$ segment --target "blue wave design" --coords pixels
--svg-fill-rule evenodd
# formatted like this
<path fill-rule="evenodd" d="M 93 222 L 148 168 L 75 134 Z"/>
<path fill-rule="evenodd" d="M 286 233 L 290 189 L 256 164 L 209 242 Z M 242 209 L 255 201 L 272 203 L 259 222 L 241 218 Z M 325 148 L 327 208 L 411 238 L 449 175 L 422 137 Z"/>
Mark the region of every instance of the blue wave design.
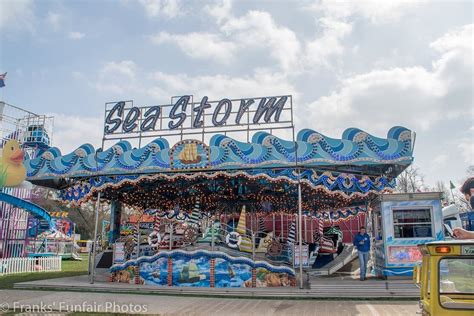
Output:
<path fill-rule="evenodd" d="M 171 251 L 161 251 L 157 254 L 153 256 L 147 256 L 139 257 L 138 259 L 130 260 L 122 264 L 115 264 L 108 270 L 111 272 L 115 272 L 126 269 L 131 266 L 136 266 L 145 263 L 151 263 L 161 258 L 187 258 L 192 259 L 202 257 L 206 257 L 210 259 L 215 258 L 219 258 L 227 261 L 233 264 L 246 264 L 253 268 L 264 268 L 271 272 L 280 273 L 286 273 L 292 276 L 296 275 L 294 270 L 288 267 L 282 266 L 275 266 L 263 261 L 254 261 L 251 259 L 244 257 L 232 257 L 225 253 L 221 252 L 202 250 L 198 250 L 190 252 L 182 250 L 173 250 Z"/>
<path fill-rule="evenodd" d="M 412 276 L 413 274 L 413 268 L 409 269 L 390 269 L 384 268 L 383 270 L 383 274 L 386 276 Z"/>
<path fill-rule="evenodd" d="M 206 156 L 198 166 L 210 170 L 225 170 L 241 168 L 276 167 L 282 167 L 293 166 L 297 160 L 301 167 L 311 167 L 335 165 L 368 166 L 372 165 L 391 164 L 406 166 L 412 162 L 412 148 L 411 131 L 403 127 L 397 126 L 390 129 L 386 139 L 376 137 L 356 128 L 349 128 L 343 134 L 341 139 L 334 139 L 309 129 L 303 129 L 298 133 L 296 142 L 282 139 L 264 132 L 256 132 L 251 143 L 244 143 L 223 135 L 214 135 L 208 145 L 199 142 L 201 148 L 209 153 L 209 161 Z M 142 173 L 156 173 L 178 169 L 186 168 L 186 166 L 176 162 L 173 168 L 170 156 L 176 146 L 183 146 L 179 143 L 171 148 L 166 139 L 158 138 L 141 148 L 135 149 L 126 141 L 121 141 L 103 151 L 97 151 L 89 144 L 82 145 L 70 154 L 62 155 L 58 148 L 50 148 L 34 159 L 27 157 L 24 163 L 27 169 L 28 180 L 36 180 L 49 179 L 56 176 L 73 177 L 79 177 L 90 176 L 95 173 L 106 174 L 132 174 L 138 171 Z"/>

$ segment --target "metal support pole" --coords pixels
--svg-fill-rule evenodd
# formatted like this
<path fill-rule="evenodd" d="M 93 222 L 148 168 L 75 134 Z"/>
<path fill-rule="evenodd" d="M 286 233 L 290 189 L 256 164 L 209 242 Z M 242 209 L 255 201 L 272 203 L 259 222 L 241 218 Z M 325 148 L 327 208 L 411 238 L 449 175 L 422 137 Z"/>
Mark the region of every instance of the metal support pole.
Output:
<path fill-rule="evenodd" d="M 283 240 L 284 239 L 284 235 L 283 231 L 284 227 L 283 220 L 283 214 L 280 214 L 280 220 L 281 224 L 280 227 L 281 225 L 280 236 L 280 240 Z"/>
<path fill-rule="evenodd" d="M 214 251 L 215 242 L 214 239 L 214 225 L 213 220 L 210 221 L 212 222 L 211 225 L 211 251 Z"/>
<path fill-rule="evenodd" d="M 99 217 L 99 208 L 100 204 L 101 192 L 99 192 L 97 197 L 96 208 L 95 220 L 94 241 L 92 251 L 92 257 L 90 263 L 92 260 L 92 266 L 90 278 L 90 284 L 94 283 L 95 272 L 96 262 L 97 242 L 98 225 Z"/>
<path fill-rule="evenodd" d="M 299 228 L 298 232 L 299 242 L 299 258 L 300 258 L 299 262 L 300 282 L 300 289 L 303 289 L 303 262 L 302 241 L 302 203 L 301 188 L 301 184 L 299 180 L 298 183 L 298 216 Z"/>
<path fill-rule="evenodd" d="M 138 259 L 140 256 L 140 248 L 141 240 L 140 223 L 140 219 L 142 218 L 138 218 L 137 225 L 137 254 L 136 258 Z"/>
<path fill-rule="evenodd" d="M 304 239 L 306 243 L 308 239 L 307 234 L 307 216 L 304 216 Z"/>
<path fill-rule="evenodd" d="M 275 214 L 272 214 L 272 226 L 274 237 L 276 237 L 276 233 L 275 220 Z"/>
<path fill-rule="evenodd" d="M 173 244 L 172 245 L 173 241 L 173 224 L 170 224 L 169 240 L 169 249 L 171 252 L 172 248 Z"/>
<path fill-rule="evenodd" d="M 256 261 L 255 260 L 255 235 L 253 231 L 251 232 L 252 246 L 252 260 Z"/>

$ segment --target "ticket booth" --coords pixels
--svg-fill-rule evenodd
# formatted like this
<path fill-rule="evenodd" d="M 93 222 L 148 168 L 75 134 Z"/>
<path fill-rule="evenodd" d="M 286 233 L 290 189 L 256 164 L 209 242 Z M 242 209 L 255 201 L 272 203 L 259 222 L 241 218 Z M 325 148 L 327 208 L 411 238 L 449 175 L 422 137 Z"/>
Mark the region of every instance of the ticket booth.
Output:
<path fill-rule="evenodd" d="M 375 272 L 378 277 L 412 276 L 414 266 L 421 261 L 422 256 L 417 246 L 429 242 L 444 239 L 441 203 L 442 193 L 436 192 L 420 193 L 384 194 L 371 201 L 372 215 L 372 224 L 374 240 Z"/>

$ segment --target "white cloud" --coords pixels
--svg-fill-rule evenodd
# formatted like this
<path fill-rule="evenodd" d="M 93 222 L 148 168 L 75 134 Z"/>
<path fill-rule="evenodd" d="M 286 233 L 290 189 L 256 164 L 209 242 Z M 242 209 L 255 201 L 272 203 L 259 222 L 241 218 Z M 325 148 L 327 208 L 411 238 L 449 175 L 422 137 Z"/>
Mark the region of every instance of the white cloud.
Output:
<path fill-rule="evenodd" d="M 146 14 L 150 17 L 155 17 L 161 15 L 165 16 L 169 18 L 174 18 L 178 16 L 182 13 L 180 0 L 139 0 L 139 3 L 145 8 Z"/>
<path fill-rule="evenodd" d="M 225 20 L 232 16 L 231 12 L 232 6 L 232 1 L 230 0 L 223 0 L 218 3 L 214 5 L 206 5 L 204 8 L 204 12 L 208 14 L 216 19 L 217 24 L 220 24 Z"/>
<path fill-rule="evenodd" d="M 77 40 L 80 39 L 84 38 L 85 34 L 84 33 L 73 31 L 75 32 L 69 32 L 68 34 L 68 38 L 71 39 Z"/>
<path fill-rule="evenodd" d="M 430 45 L 434 53 L 439 52 L 439 57 L 432 61 L 431 67 L 414 66 L 410 67 L 394 67 L 386 69 L 374 69 L 361 74 L 350 76 L 340 82 L 341 87 L 309 104 L 305 110 L 305 116 L 296 117 L 301 121 L 301 126 L 317 126 L 317 130 L 329 135 L 338 135 L 347 127 L 359 127 L 384 138 L 389 127 L 401 125 L 416 131 L 418 136 L 415 147 L 415 159 L 427 174 L 427 181 L 432 184 L 441 179 L 445 180 L 453 177 L 453 172 L 462 172 L 469 164 L 473 164 L 474 138 L 470 129 L 474 120 L 473 103 L 474 98 L 472 88 L 473 84 L 472 35 L 472 25 L 467 25 L 444 35 Z M 470 135 L 466 135 L 466 123 Z"/>
<path fill-rule="evenodd" d="M 461 51 L 468 50 L 472 50 L 473 40 L 474 24 L 470 24 L 461 27 L 444 35 L 440 38 L 433 42 L 430 46 L 442 53 L 445 52 L 461 50 Z"/>
<path fill-rule="evenodd" d="M 213 34 L 205 33 L 213 48 L 220 43 L 226 44 L 215 53 L 220 61 L 229 59 L 222 59 L 222 51 L 231 48 L 235 55 L 242 53 L 249 49 L 259 49 L 264 51 L 277 61 L 283 71 L 294 74 L 303 71 L 314 71 L 314 68 L 321 67 L 330 68 L 341 63 L 341 58 L 345 52 L 345 48 L 342 42 L 352 32 L 353 24 L 349 19 L 355 16 L 361 16 L 374 22 L 394 20 L 410 9 L 418 6 L 420 2 L 412 3 L 407 3 L 391 1 L 380 3 L 380 1 L 360 1 L 352 3 L 332 1 L 319 2 L 308 7 L 316 13 L 315 36 L 309 40 L 299 39 L 295 32 L 286 26 L 278 25 L 269 12 L 257 10 L 250 10 L 238 18 L 232 13 L 232 1 L 224 0 L 212 5 L 206 5 L 202 10 L 215 20 L 219 31 Z M 198 48 L 198 52 L 192 52 L 189 44 L 197 38 L 198 33 L 191 33 L 183 35 L 173 35 L 166 33 L 166 41 L 172 41 L 178 45 L 185 55 L 195 58 L 216 58 L 211 52 L 206 52 L 202 46 Z M 163 33 L 154 37 L 154 42 L 164 42 Z M 198 47 L 195 43 L 192 47 Z"/>
<path fill-rule="evenodd" d="M 298 63 L 298 56 L 301 46 L 295 33 L 288 28 L 276 24 L 272 17 L 268 12 L 258 11 L 249 11 L 247 14 L 239 18 L 230 18 L 221 25 L 221 31 L 228 36 L 231 36 L 238 42 L 242 49 L 249 47 L 261 47 L 267 49 L 271 57 L 278 61 L 282 69 L 287 70 Z"/>
<path fill-rule="evenodd" d="M 135 87 L 135 83 L 136 75 L 138 71 L 136 64 L 133 61 L 127 60 L 126 61 L 114 62 L 109 62 L 104 65 L 100 70 L 98 75 L 98 79 L 95 85 L 96 89 L 102 92 L 106 92 L 118 94 L 122 94 L 133 89 Z"/>
<path fill-rule="evenodd" d="M 386 0 L 382 1 L 378 0 L 349 1 L 333 0 L 318 0 L 308 7 L 308 8 L 318 12 L 323 13 L 327 16 L 331 16 L 335 18 L 347 18 L 353 16 L 359 16 L 369 20 L 373 23 L 377 23 L 392 22 L 399 19 L 406 12 L 413 9 L 428 1 L 425 0 L 413 0 L 409 1 L 391 0 Z"/>
<path fill-rule="evenodd" d="M 423 1 L 396 1 L 388 0 L 384 1 L 374 0 L 351 1 L 319 0 L 304 8 L 316 13 L 316 27 L 315 33 L 319 34 L 312 39 L 304 42 L 305 51 L 303 53 L 302 62 L 300 66 L 303 70 L 313 71 L 315 67 L 322 67 L 331 68 L 335 65 L 341 67 L 342 57 L 345 51 L 343 40 L 350 35 L 355 23 L 355 17 L 360 17 L 369 20 L 373 23 L 383 23 L 394 22 L 411 9 L 418 7 Z"/>
<path fill-rule="evenodd" d="M 29 31 L 33 31 L 34 27 L 35 17 L 33 8 L 34 4 L 32 0 L 17 0 L 13 1 L 0 1 L 0 30 L 8 29 L 19 30 L 25 29 Z"/>
<path fill-rule="evenodd" d="M 268 12 L 258 11 L 249 11 L 241 17 L 236 18 L 230 13 L 231 5 L 231 1 L 224 1 L 222 5 L 212 6 L 205 6 L 204 11 L 215 18 L 219 26 L 219 32 L 215 33 L 199 33 L 193 32 L 185 34 L 170 34 L 166 32 L 162 32 L 157 35 L 151 37 L 152 42 L 159 44 L 166 42 L 171 42 L 177 45 L 183 53 L 193 58 L 208 59 L 215 59 L 220 62 L 228 63 L 233 56 L 239 53 L 243 53 L 250 48 L 264 49 L 273 59 L 277 61 L 282 69 L 287 70 L 297 65 L 298 61 L 301 45 L 295 33 L 288 28 L 276 24 L 272 17 Z"/>
<path fill-rule="evenodd" d="M 87 117 L 54 113 L 49 115 L 54 117 L 54 125 L 53 146 L 60 148 L 60 149 L 63 154 L 67 154 L 75 150 L 79 146 L 85 143 L 90 143 L 96 148 L 100 147 L 102 135 L 103 117 Z"/>
<path fill-rule="evenodd" d="M 322 35 L 312 40 L 305 43 L 304 67 L 311 66 L 322 66 L 329 67 L 333 62 L 333 58 L 342 56 L 345 48 L 341 42 L 342 39 L 350 34 L 352 30 L 352 25 L 349 23 L 329 17 L 324 17 L 318 20 L 322 30 Z"/>
<path fill-rule="evenodd" d="M 233 57 L 233 50 L 237 47 L 234 43 L 222 40 L 216 34 L 206 33 L 189 33 L 182 35 L 174 34 L 170 34 L 166 32 L 162 32 L 157 35 L 151 37 L 152 42 L 156 44 L 168 43 L 172 43 L 178 46 L 184 53 L 192 58 L 201 59 L 209 59 L 224 63 L 228 63 Z"/>
<path fill-rule="evenodd" d="M 163 97 L 167 98 L 171 95 L 192 94 L 199 97 L 206 95 L 213 100 L 225 97 L 230 98 L 247 97 L 267 95 L 271 95 L 292 94 L 297 97 L 296 88 L 290 83 L 286 77 L 280 74 L 258 70 L 251 76 L 239 77 L 223 75 L 205 76 L 199 76 L 191 77 L 185 74 L 178 74 L 178 75 L 156 72 L 152 74 L 153 85 L 148 91 L 150 95 L 159 100 L 163 100 Z"/>
<path fill-rule="evenodd" d="M 377 131 L 382 131 L 401 122 L 415 129 L 425 131 L 431 129 L 439 121 L 468 115 L 472 115 L 472 82 L 473 60 L 467 56 L 472 56 L 472 47 L 465 45 L 465 41 L 469 41 L 469 32 L 465 32 L 466 27 L 451 34 L 448 41 L 447 36 L 442 36 L 443 41 L 437 40 L 431 46 L 436 48 L 443 47 L 441 57 L 433 62 L 433 67 L 429 70 L 419 66 L 402 68 L 394 68 L 382 70 L 375 70 L 362 74 L 353 76 L 343 80 L 340 90 L 322 98 L 309 105 L 314 118 L 320 122 L 321 127 L 330 130 L 334 130 L 334 125 L 343 126 L 352 126 L 356 121 L 358 126 L 371 126 Z M 334 119 L 338 120 L 336 125 Z"/>

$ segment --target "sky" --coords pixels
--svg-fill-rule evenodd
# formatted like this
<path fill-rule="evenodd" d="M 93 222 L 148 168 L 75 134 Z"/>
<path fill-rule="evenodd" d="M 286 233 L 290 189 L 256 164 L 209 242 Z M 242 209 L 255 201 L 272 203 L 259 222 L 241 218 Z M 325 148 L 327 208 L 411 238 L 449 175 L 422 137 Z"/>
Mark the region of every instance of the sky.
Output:
<path fill-rule="evenodd" d="M 168 104 L 171 96 L 192 94 L 196 100 L 208 95 L 210 100 L 291 94 L 293 98 L 296 129 L 310 128 L 330 137 L 340 138 L 345 128 L 356 127 L 378 137 L 385 138 L 390 127 L 402 125 L 416 132 L 415 163 L 428 185 L 451 180 L 458 186 L 466 175 L 467 166 L 474 164 L 473 45 L 473 1 L 467 1 L 248 1 L 182 1 L 178 0 L 64 1 L 0 0 L 0 73 L 7 72 L 6 87 L 0 89 L 0 99 L 36 113 L 54 115 L 53 145 L 67 154 L 85 142 L 100 147 L 103 128 L 105 102 L 132 99 L 136 105 Z"/>

